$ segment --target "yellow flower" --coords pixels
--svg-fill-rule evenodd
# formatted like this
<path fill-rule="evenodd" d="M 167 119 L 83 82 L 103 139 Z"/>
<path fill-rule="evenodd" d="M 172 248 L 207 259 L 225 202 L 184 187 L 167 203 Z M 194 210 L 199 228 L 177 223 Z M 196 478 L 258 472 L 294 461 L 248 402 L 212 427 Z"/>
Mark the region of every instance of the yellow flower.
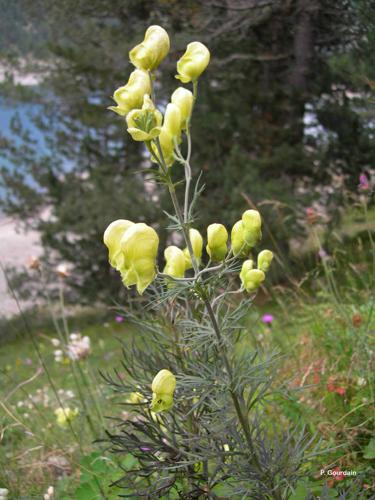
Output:
<path fill-rule="evenodd" d="M 107 247 L 109 251 L 109 261 L 112 267 L 120 271 L 124 265 L 124 257 L 121 249 L 120 242 L 122 237 L 126 230 L 134 224 L 134 223 L 128 220 L 120 219 L 113 222 L 109 225 L 105 231 L 103 239 L 104 243 Z"/>
<path fill-rule="evenodd" d="M 137 68 L 144 70 L 153 70 L 158 67 L 162 60 L 165 58 L 169 51 L 170 45 L 169 37 L 166 31 L 160 26 L 155 25 L 150 27 L 146 30 L 144 41 L 139 44 L 132 49 L 129 54 L 131 63 Z"/>
<path fill-rule="evenodd" d="M 231 247 L 235 256 L 245 257 L 249 254 L 250 246 L 245 242 L 244 235 L 244 228 L 242 220 L 238 220 L 233 226 L 231 232 Z"/>
<path fill-rule="evenodd" d="M 142 109 L 136 109 L 129 112 L 126 117 L 128 127 L 127 131 L 135 141 L 150 141 L 158 136 L 161 131 L 162 115 L 155 107 L 148 94 L 145 94 Z"/>
<path fill-rule="evenodd" d="M 77 416 L 79 412 L 78 408 L 72 409 L 68 407 L 64 408 L 61 407 L 57 409 L 54 412 L 56 416 L 57 424 L 62 427 L 66 427 L 68 424 L 70 422 Z"/>
<path fill-rule="evenodd" d="M 208 242 L 206 248 L 208 254 L 213 261 L 220 261 L 224 259 L 226 255 L 227 251 L 227 246 L 228 234 L 226 229 L 224 225 L 220 224 L 211 224 L 207 229 L 207 240 Z"/>
<path fill-rule="evenodd" d="M 166 261 L 166 265 L 163 272 L 175 278 L 180 278 L 184 276 L 185 270 L 185 257 L 183 251 L 179 248 L 175 246 L 168 246 L 164 252 L 164 256 Z"/>
<path fill-rule="evenodd" d="M 156 413 L 162 411 L 166 411 L 170 409 L 173 405 L 173 397 L 176 386 L 176 381 L 175 377 L 169 370 L 163 369 L 156 375 L 152 383 L 152 391 L 153 393 L 151 405 L 151 410 Z"/>
<path fill-rule="evenodd" d="M 174 154 L 175 142 L 180 143 L 181 141 L 181 114 L 178 106 L 172 103 L 169 103 L 166 108 L 163 124 L 159 138 L 160 145 L 165 163 L 169 168 L 175 161 Z M 159 152 L 156 145 L 152 143 L 152 146 L 155 156 L 159 158 Z"/>
<path fill-rule="evenodd" d="M 132 225 L 123 235 L 120 242 L 120 246 L 124 257 L 123 267 L 120 269 L 124 285 L 128 287 L 135 284 L 140 295 L 152 282 L 156 275 L 156 259 L 158 250 L 159 240 L 158 236 L 153 228 L 143 223 L 138 223 Z"/>
<path fill-rule="evenodd" d="M 130 393 L 128 398 L 126 400 L 127 403 L 136 404 L 140 403 L 145 401 L 145 398 L 138 392 L 134 392 Z"/>
<path fill-rule="evenodd" d="M 118 106 L 110 106 L 109 109 L 122 116 L 126 116 L 132 109 L 138 109 L 142 106 L 145 94 L 151 94 L 151 86 L 148 72 L 137 69 L 132 72 L 130 76 L 127 84 L 117 89 L 114 93 L 113 98 Z"/>
<path fill-rule="evenodd" d="M 253 261 L 249 259 L 249 260 L 244 261 L 240 274 L 240 278 L 242 285 L 246 290 L 248 292 L 253 292 L 257 290 L 257 289 L 264 280 L 265 276 L 264 272 L 258 269 L 253 269 Z"/>
<path fill-rule="evenodd" d="M 169 103 L 166 108 L 164 118 L 163 127 L 174 139 L 175 137 L 179 143 L 181 132 L 181 115 L 180 110 L 177 105 L 173 104 L 174 103 Z"/>
<path fill-rule="evenodd" d="M 258 255 L 258 260 L 257 258 L 258 265 L 258 269 L 259 269 L 264 272 L 267 272 L 274 257 L 272 252 L 268 250 L 262 250 Z"/>
<path fill-rule="evenodd" d="M 181 141 L 181 115 L 179 107 L 173 103 L 169 103 L 166 108 L 164 119 L 159 138 L 160 145 L 165 164 L 169 167 L 175 162 L 174 154 L 175 142 L 180 143 Z M 160 156 L 156 144 L 152 144 L 153 151 L 156 157 Z"/>
<path fill-rule="evenodd" d="M 193 228 L 189 229 L 189 235 L 194 255 L 199 266 L 202 257 L 203 243 L 203 239 L 199 231 Z M 185 248 L 183 251 L 185 258 L 185 270 L 192 268 L 192 264 L 188 248 Z"/>
<path fill-rule="evenodd" d="M 163 126 L 161 129 L 161 132 L 158 138 L 160 146 L 162 152 L 162 156 L 167 167 L 171 167 L 175 160 L 174 153 L 174 144 L 173 137 L 167 129 Z M 156 144 L 152 143 L 152 148 L 155 156 L 161 160 L 158 148 L 157 148 Z M 152 161 L 156 160 L 152 157 L 151 157 Z"/>
<path fill-rule="evenodd" d="M 244 231 L 244 238 L 246 242 L 250 248 L 254 247 L 260 240 L 262 236 L 261 227 L 261 217 L 258 211 L 254 210 L 248 210 L 243 213 L 242 218 L 243 225 Z"/>
<path fill-rule="evenodd" d="M 178 87 L 173 93 L 171 97 L 171 102 L 179 108 L 181 116 L 181 129 L 184 130 L 191 115 L 193 104 L 193 100 L 194 100 L 192 92 L 182 87 Z"/>
<path fill-rule="evenodd" d="M 176 78 L 180 80 L 184 83 L 187 83 L 191 81 L 196 81 L 206 68 L 210 60 L 210 53 L 206 46 L 199 42 L 193 42 L 187 45 L 187 48 L 184 54 L 177 63 L 177 73 Z"/>

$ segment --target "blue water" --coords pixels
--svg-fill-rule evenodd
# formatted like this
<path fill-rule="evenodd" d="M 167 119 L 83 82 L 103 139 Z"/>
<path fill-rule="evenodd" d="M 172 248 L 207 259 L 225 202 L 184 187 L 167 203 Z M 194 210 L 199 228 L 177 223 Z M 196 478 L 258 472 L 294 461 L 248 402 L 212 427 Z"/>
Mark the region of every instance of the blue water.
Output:
<path fill-rule="evenodd" d="M 40 105 L 36 104 L 16 104 L 0 98 L 0 137 L 13 140 L 16 145 L 21 143 L 20 139 L 12 133 L 11 124 L 13 118 L 17 117 L 22 129 L 30 134 L 30 138 L 35 142 L 36 153 L 45 153 L 47 150 L 44 140 L 43 134 L 36 126 L 33 122 L 33 118 L 37 115 L 40 110 Z M 6 159 L 0 156 L 0 166 L 5 166 L 11 171 L 16 168 Z M 0 198 L 4 193 L 4 189 L 0 184 Z"/>

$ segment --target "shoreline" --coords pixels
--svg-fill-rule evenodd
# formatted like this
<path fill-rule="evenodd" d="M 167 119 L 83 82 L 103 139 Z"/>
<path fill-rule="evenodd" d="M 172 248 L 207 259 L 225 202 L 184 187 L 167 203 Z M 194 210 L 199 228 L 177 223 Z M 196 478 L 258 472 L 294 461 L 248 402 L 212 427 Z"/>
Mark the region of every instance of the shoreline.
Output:
<path fill-rule="evenodd" d="M 22 267 L 26 267 L 28 259 L 32 256 L 38 256 L 41 252 L 41 247 L 39 234 L 34 230 L 25 231 L 18 228 L 15 220 L 0 213 L 0 259 L 1 263 L 5 268 L 10 266 L 21 269 Z M 0 317 L 9 317 L 18 313 L 17 305 L 8 292 L 4 274 L 0 269 Z"/>

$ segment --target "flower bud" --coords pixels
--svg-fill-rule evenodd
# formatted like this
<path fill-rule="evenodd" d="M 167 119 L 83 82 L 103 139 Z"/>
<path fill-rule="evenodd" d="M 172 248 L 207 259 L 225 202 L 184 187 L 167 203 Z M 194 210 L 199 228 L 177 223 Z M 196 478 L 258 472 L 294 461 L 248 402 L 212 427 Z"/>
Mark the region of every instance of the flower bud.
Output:
<path fill-rule="evenodd" d="M 167 167 L 171 167 L 175 161 L 174 152 L 174 142 L 173 137 L 168 130 L 164 127 L 162 127 L 159 137 L 160 146 L 162 153 L 163 158 L 165 163 Z M 155 144 L 151 144 L 155 155 L 158 159 L 160 156 L 159 151 Z M 152 161 L 156 161 L 153 159 L 152 157 Z"/>
<path fill-rule="evenodd" d="M 177 137 L 178 142 L 181 134 L 181 114 L 178 106 L 172 103 L 169 103 L 166 108 L 164 118 L 163 127 L 173 138 Z"/>
<path fill-rule="evenodd" d="M 268 250 L 262 250 L 258 255 L 257 264 L 258 262 L 258 269 L 259 269 L 264 272 L 267 272 L 274 257 L 272 252 Z"/>
<path fill-rule="evenodd" d="M 264 272 L 258 269 L 253 269 L 253 261 L 249 259 L 249 260 L 244 261 L 240 274 L 240 279 L 242 283 L 243 288 L 245 288 L 247 292 L 252 292 L 256 291 L 264 280 L 265 276 Z"/>
<path fill-rule="evenodd" d="M 248 210 L 243 213 L 242 218 L 243 225 L 244 231 L 244 238 L 246 242 L 250 248 L 254 247 L 260 240 L 262 236 L 261 229 L 261 218 L 259 212 L 255 210 Z"/>
<path fill-rule="evenodd" d="M 189 231 L 189 235 L 191 246 L 193 250 L 194 255 L 198 265 L 200 264 L 202 258 L 203 244 L 203 239 L 201 233 L 196 229 L 191 228 Z M 193 266 L 188 248 L 184 248 L 185 264 L 185 269 L 191 269 Z"/>
<path fill-rule="evenodd" d="M 192 42 L 187 45 L 187 48 L 184 54 L 177 63 L 177 73 L 176 78 L 185 83 L 192 81 L 196 81 L 206 68 L 210 60 L 210 53 L 206 46 L 200 42 Z"/>
<path fill-rule="evenodd" d="M 145 94 L 151 94 L 151 87 L 149 75 L 144 71 L 137 69 L 131 73 L 127 84 L 117 89 L 114 93 L 113 98 L 118 106 L 110 106 L 109 109 L 122 116 L 126 116 L 132 109 L 137 109 L 141 108 Z"/>
<path fill-rule="evenodd" d="M 164 119 L 159 138 L 160 145 L 165 164 L 169 167 L 175 162 L 174 154 L 175 142 L 180 143 L 181 141 L 181 114 L 178 106 L 172 103 L 168 103 L 165 113 Z M 160 154 L 156 145 L 152 144 L 154 155 L 159 158 Z"/>
<path fill-rule="evenodd" d="M 124 264 L 124 256 L 123 256 L 120 244 L 121 239 L 127 229 L 133 225 L 134 223 L 128 220 L 119 219 L 111 223 L 107 228 L 104 233 L 103 240 L 109 251 L 109 261 L 112 267 L 119 271 L 120 271 Z"/>
<path fill-rule="evenodd" d="M 194 98 L 192 92 L 182 87 L 178 87 L 173 93 L 171 97 L 171 102 L 179 108 L 181 116 L 181 128 L 185 129 L 188 121 L 190 118 L 192 110 Z"/>
<path fill-rule="evenodd" d="M 163 272 L 175 278 L 180 278 L 184 276 L 185 270 L 185 257 L 183 251 L 179 248 L 175 246 L 168 246 L 164 252 L 164 256 L 166 261 L 166 265 Z"/>
<path fill-rule="evenodd" d="M 226 255 L 227 251 L 227 246 L 228 234 L 226 229 L 224 225 L 220 224 L 211 224 L 207 229 L 207 238 L 208 242 L 206 248 L 208 254 L 213 261 L 220 261 L 224 259 Z"/>
<path fill-rule="evenodd" d="M 203 239 L 199 231 L 193 228 L 189 229 L 189 235 L 194 255 L 199 266 L 202 257 L 203 243 Z M 188 248 L 185 248 L 183 251 L 185 258 L 185 270 L 192 268 L 192 264 Z"/>
<path fill-rule="evenodd" d="M 144 41 L 139 44 L 132 49 L 129 54 L 130 60 L 135 67 L 142 70 L 153 70 L 158 67 L 162 60 L 165 58 L 169 51 L 170 45 L 169 37 L 166 31 L 160 26 L 155 25 L 150 27 L 146 30 Z"/>
<path fill-rule="evenodd" d="M 234 225 L 231 232 L 231 246 L 234 256 L 245 257 L 249 254 L 250 246 L 246 242 L 244 238 L 244 234 L 245 232 L 242 220 L 238 220 Z"/>
<path fill-rule="evenodd" d="M 133 404 L 137 404 L 141 403 L 145 401 L 145 399 L 142 394 L 141 394 L 138 392 L 133 392 L 131 393 L 130 393 L 128 398 L 126 400 L 127 403 Z"/>
<path fill-rule="evenodd" d="M 148 94 L 145 94 L 142 109 L 136 109 L 129 112 L 126 117 L 126 120 L 128 127 L 127 131 L 135 141 L 150 141 L 158 136 L 161 131 L 162 115 L 155 107 Z"/>
<path fill-rule="evenodd" d="M 152 383 L 152 389 L 153 395 L 151 405 L 151 410 L 155 412 L 166 411 L 170 409 L 173 405 L 173 397 L 176 385 L 176 381 L 175 377 L 169 370 L 163 369 L 156 375 Z"/>
<path fill-rule="evenodd" d="M 132 225 L 124 234 L 121 239 L 120 245 L 124 258 L 123 267 L 120 269 L 124 285 L 128 287 L 135 284 L 140 295 L 152 282 L 156 275 L 156 258 L 158 249 L 159 241 L 158 235 L 153 228 L 143 223 L 138 223 Z"/>

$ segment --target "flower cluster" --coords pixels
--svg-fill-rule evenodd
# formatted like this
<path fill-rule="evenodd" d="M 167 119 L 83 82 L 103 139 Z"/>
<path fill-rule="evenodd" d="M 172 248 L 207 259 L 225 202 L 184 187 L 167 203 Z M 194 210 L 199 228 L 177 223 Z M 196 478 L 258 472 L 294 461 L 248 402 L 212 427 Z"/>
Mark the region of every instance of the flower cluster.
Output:
<path fill-rule="evenodd" d="M 86 358 L 89 354 L 91 349 L 91 345 L 90 338 L 87 336 L 82 337 L 80 333 L 71 333 L 69 336 L 69 342 L 64 346 L 64 350 L 58 349 L 54 351 L 54 357 L 56 362 L 61 363 L 69 363 L 69 361 L 78 361 Z M 60 341 L 54 337 L 51 341 L 54 346 L 57 347 L 60 345 Z"/>
<path fill-rule="evenodd" d="M 150 151 L 153 161 L 162 162 L 166 167 L 170 167 L 176 161 L 175 150 L 181 141 L 182 133 L 187 130 L 194 102 L 193 92 L 183 87 L 179 87 L 174 91 L 163 115 L 155 106 L 151 98 L 152 92 L 152 73 L 168 54 L 170 47 L 170 41 L 167 33 L 161 26 L 151 26 L 147 30 L 143 41 L 129 52 L 130 61 L 136 68 L 131 74 L 127 83 L 119 88 L 114 93 L 113 98 L 117 105 L 109 107 L 109 109 L 126 118 L 127 130 L 134 140 L 145 142 Z M 186 51 L 177 63 L 177 78 L 183 83 L 196 82 L 208 65 L 210 58 L 210 51 L 201 42 L 193 42 L 187 45 Z"/>
<path fill-rule="evenodd" d="M 151 154 L 151 159 L 159 164 L 165 174 L 177 159 L 184 164 L 179 148 L 183 133 L 189 134 L 189 125 L 194 103 L 194 93 L 183 87 L 178 87 L 173 93 L 163 115 L 156 107 L 151 97 L 152 93 L 153 72 L 167 55 L 170 47 L 169 35 L 161 26 L 151 26 L 147 30 L 143 41 L 129 52 L 130 61 L 137 68 L 131 73 L 128 83 L 116 90 L 113 96 L 117 106 L 109 108 L 126 118 L 128 132 L 134 140 L 144 142 Z M 119 219 L 109 225 L 104 234 L 104 242 L 109 252 L 109 262 L 119 272 L 126 287 L 136 285 L 138 293 L 142 293 L 153 281 L 157 274 L 156 260 L 158 252 L 159 238 L 154 229 L 146 224 L 133 222 L 125 219 Z M 228 247 L 228 232 L 224 224 L 216 223 L 208 226 L 206 249 L 210 262 L 222 262 L 232 258 L 245 258 L 240 275 L 243 289 L 251 293 L 256 291 L 265 278 L 265 273 L 269 267 L 274 254 L 267 249 L 259 254 L 256 268 L 249 254 L 252 248 L 258 244 L 261 238 L 261 217 L 257 210 L 246 210 L 241 219 L 235 223 L 231 231 L 231 246 Z M 195 272 L 201 263 L 203 247 L 203 237 L 197 229 L 189 228 L 190 249 L 181 249 L 173 245 L 166 248 L 164 252 L 165 264 L 164 273 L 174 279 L 180 279 L 185 276 L 185 272 L 193 267 Z M 201 42 L 193 42 L 187 45 L 186 51 L 177 63 L 177 78 L 183 83 L 193 82 L 194 92 L 199 78 L 208 65 L 210 58 L 210 51 Z"/>
<path fill-rule="evenodd" d="M 128 287 L 135 284 L 140 295 L 152 283 L 156 276 L 156 259 L 158 250 L 159 238 L 154 229 L 143 223 L 135 224 L 127 220 L 120 219 L 111 223 L 104 233 L 104 240 L 109 252 L 109 263 L 120 272 L 124 283 Z M 241 220 L 236 222 L 231 231 L 231 245 L 228 246 L 229 235 L 224 225 L 217 223 L 209 225 L 207 229 L 207 242 L 206 249 L 209 259 L 214 262 L 221 262 L 231 258 L 247 258 L 242 266 L 240 277 L 243 289 L 250 293 L 256 291 L 264 280 L 273 258 L 273 253 L 268 250 L 261 251 L 258 255 L 256 268 L 252 259 L 248 258 L 253 247 L 258 244 L 261 238 L 261 218 L 259 212 L 255 210 L 248 210 L 243 213 Z M 166 262 L 163 272 L 174 279 L 183 278 L 186 271 L 192 267 L 191 257 L 187 248 L 183 250 L 172 244 L 165 249 L 164 256 Z M 192 228 L 188 231 L 194 256 L 198 266 L 201 262 L 204 242 L 202 235 L 197 229 Z"/>
<path fill-rule="evenodd" d="M 70 341 L 67 346 L 67 351 L 68 357 L 72 360 L 77 361 L 85 358 L 89 355 L 91 346 L 90 339 L 87 335 L 83 337 L 78 333 L 72 333 L 70 336 Z"/>
<path fill-rule="evenodd" d="M 55 498 L 54 493 L 54 488 L 53 486 L 49 486 L 46 493 L 44 495 L 43 500 L 53 500 Z"/>

